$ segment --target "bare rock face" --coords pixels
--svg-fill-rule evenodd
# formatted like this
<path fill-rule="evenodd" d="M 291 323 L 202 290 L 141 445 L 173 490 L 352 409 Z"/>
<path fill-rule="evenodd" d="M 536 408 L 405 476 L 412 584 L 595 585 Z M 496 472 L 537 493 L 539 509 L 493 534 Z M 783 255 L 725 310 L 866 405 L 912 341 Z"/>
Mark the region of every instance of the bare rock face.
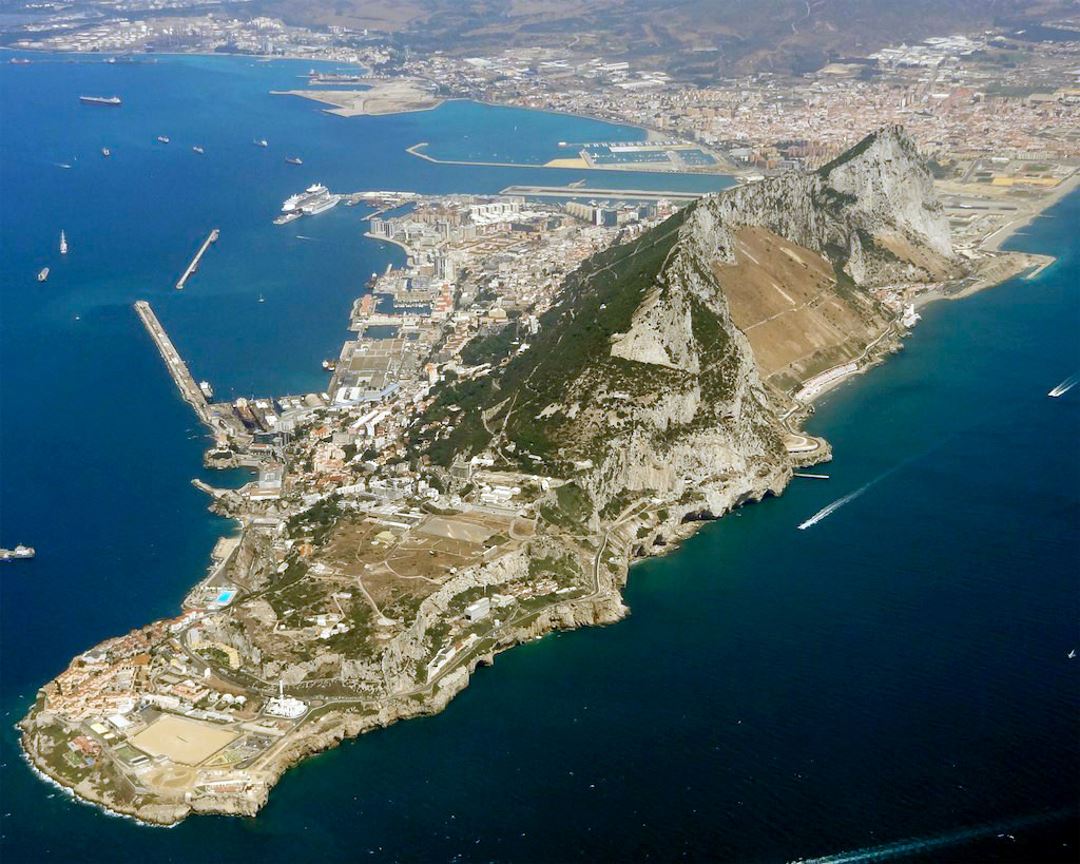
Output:
<path fill-rule="evenodd" d="M 734 229 L 746 226 L 763 227 L 801 246 L 828 255 L 860 285 L 867 286 L 931 276 L 927 268 L 927 255 L 938 268 L 956 267 L 948 221 L 934 193 L 932 179 L 912 140 L 900 127 L 890 127 L 874 133 L 815 173 L 789 173 L 707 198 L 694 217 L 692 229 L 701 239 L 713 242 L 720 261 L 734 264 Z M 903 248 L 897 249 L 895 244 L 879 245 L 877 241 L 888 235 L 923 253 L 917 263 L 906 259 Z"/>
<path fill-rule="evenodd" d="M 760 381 L 749 342 L 732 321 L 727 300 L 716 275 L 718 267 L 735 262 L 736 231 L 749 227 L 762 228 L 826 257 L 859 287 L 931 278 L 933 271 L 955 266 L 948 223 L 933 193 L 932 179 L 904 131 L 890 127 L 867 138 L 816 173 L 792 173 L 706 197 L 692 208 L 650 284 L 626 286 L 642 294 L 626 330 L 611 336 L 608 360 L 591 364 L 568 386 L 564 401 L 578 406 L 572 417 L 567 414 L 561 436 L 574 458 L 593 467 L 574 478 L 589 494 L 598 511 L 632 493 L 656 496 L 691 512 L 722 513 L 743 500 L 781 490 L 790 476 L 791 466 L 775 411 Z"/>

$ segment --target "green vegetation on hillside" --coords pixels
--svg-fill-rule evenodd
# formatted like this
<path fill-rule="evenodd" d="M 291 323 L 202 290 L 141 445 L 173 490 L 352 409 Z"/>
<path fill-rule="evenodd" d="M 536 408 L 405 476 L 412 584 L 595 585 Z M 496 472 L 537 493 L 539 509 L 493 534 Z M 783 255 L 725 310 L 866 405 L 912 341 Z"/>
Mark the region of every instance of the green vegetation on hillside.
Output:
<path fill-rule="evenodd" d="M 568 387 L 588 367 L 607 360 L 612 335 L 626 331 L 645 293 L 655 286 L 658 275 L 691 207 L 687 207 L 633 242 L 614 246 L 591 257 L 566 278 L 559 301 L 540 318 L 540 332 L 530 340 L 530 350 L 511 356 L 512 344 L 502 333 L 481 340 L 468 353 L 472 364 L 490 363 L 503 368 L 487 376 L 444 384 L 426 418 L 432 423 L 413 441 L 414 451 L 426 451 L 432 462 L 448 467 L 456 455 L 471 455 L 486 446 L 491 437 L 484 424 L 482 411 L 491 411 L 487 425 L 489 429 L 503 428 L 523 465 L 532 467 L 537 459 L 552 459 L 561 443 L 558 439 L 559 416 L 538 419 L 540 411 L 565 397 Z M 438 437 L 443 420 L 454 426 L 449 436 Z"/>

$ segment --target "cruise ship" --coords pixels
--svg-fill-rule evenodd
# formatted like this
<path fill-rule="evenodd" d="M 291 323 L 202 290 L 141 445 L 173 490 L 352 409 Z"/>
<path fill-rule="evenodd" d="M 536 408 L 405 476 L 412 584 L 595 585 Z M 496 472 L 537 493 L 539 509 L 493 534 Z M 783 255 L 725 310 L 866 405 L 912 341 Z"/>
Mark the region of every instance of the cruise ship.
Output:
<path fill-rule="evenodd" d="M 290 196 L 282 205 L 282 212 L 286 214 L 316 215 L 334 207 L 341 199 L 340 195 L 330 193 L 327 187 L 319 183 L 315 183 L 310 186 L 302 193 Z M 281 220 L 280 224 L 290 220 Z"/>
<path fill-rule="evenodd" d="M 109 97 L 89 96 L 79 96 L 80 101 L 86 104 L 90 104 L 110 106 L 120 106 L 122 103 L 120 97 L 116 96 Z"/>

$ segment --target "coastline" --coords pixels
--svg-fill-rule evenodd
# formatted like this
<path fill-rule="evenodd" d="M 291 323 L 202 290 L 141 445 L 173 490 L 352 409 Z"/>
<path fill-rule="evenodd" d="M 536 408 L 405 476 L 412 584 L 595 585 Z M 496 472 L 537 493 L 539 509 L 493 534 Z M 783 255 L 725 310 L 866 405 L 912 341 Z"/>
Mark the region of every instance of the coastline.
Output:
<path fill-rule="evenodd" d="M 368 715 L 351 713 L 343 710 L 329 710 L 320 716 L 313 727 L 303 724 L 298 729 L 304 732 L 283 747 L 279 759 L 274 765 L 276 773 L 265 782 L 266 795 L 285 770 L 313 753 L 335 746 L 342 740 L 402 719 L 436 713 L 467 684 L 472 671 L 478 666 L 490 663 L 495 654 L 526 641 L 537 638 L 554 629 L 572 628 L 611 622 L 599 620 L 595 613 L 590 621 L 586 614 L 579 619 L 575 610 L 588 606 L 581 599 L 550 607 L 551 620 L 545 620 L 546 627 L 537 632 L 514 633 L 510 639 L 495 646 L 487 653 L 478 652 L 462 658 L 458 665 L 453 664 L 441 673 L 431 687 L 428 699 L 415 702 L 413 694 L 409 694 L 410 701 L 395 701 L 385 704 L 386 719 L 368 721 Z M 664 526 L 664 534 L 675 539 L 657 547 L 652 541 L 657 535 L 655 530 L 647 544 L 642 544 L 647 551 L 646 557 L 665 555 L 677 549 L 681 541 L 693 535 L 702 525 L 696 521 L 676 526 Z M 776 476 L 771 481 L 773 485 L 767 491 L 780 494 L 790 477 Z M 856 374 L 860 374 L 883 360 L 887 351 L 879 357 L 868 357 Z M 244 810 L 218 810 L 195 807 L 194 812 L 248 812 Z M 614 600 L 621 603 L 620 584 L 615 584 Z M 829 387 L 816 394 L 812 403 L 829 391 Z M 266 801 L 264 796 L 251 812 L 257 810 Z M 636 557 L 632 555 L 627 558 L 627 568 Z M 123 815 L 103 804 L 110 813 Z M 970 293 L 988 285 L 970 288 Z M 836 381 L 836 386 L 848 379 L 844 378 Z M 81 797 L 76 789 L 71 789 L 74 795 Z M 377 717 L 383 718 L 384 711 L 380 710 Z M 330 716 L 333 722 L 322 723 Z M 159 824 L 139 818 L 149 824 Z M 717 518 L 730 511 L 722 511 Z M 634 521 L 635 526 L 644 524 Z M 82 800 L 95 801 L 88 797 Z"/>
<path fill-rule="evenodd" d="M 1080 186 L 1080 171 L 1075 171 L 1060 183 L 1050 192 L 1034 201 L 1028 211 L 995 231 L 980 243 L 979 248 L 986 251 L 999 252 L 1002 244 L 1041 215 L 1050 207 L 1057 203 Z"/>
<path fill-rule="evenodd" d="M 349 711 L 345 706 L 361 704 L 356 700 L 326 704 L 309 712 L 297 727 L 275 743 L 244 794 L 197 798 L 183 803 L 126 805 L 84 784 L 68 785 L 48 772 L 47 764 L 31 743 L 30 729 L 22 722 L 22 748 L 33 769 L 69 791 L 72 797 L 146 824 L 173 825 L 192 814 L 253 815 L 265 804 L 274 785 L 289 768 L 311 755 L 330 749 L 348 739 L 402 720 L 439 713 L 469 682 L 472 674 L 480 665 L 492 665 L 496 654 L 558 630 L 615 623 L 629 614 L 621 596 L 634 563 L 671 553 L 709 521 L 714 521 L 743 505 L 770 495 L 781 495 L 792 477 L 791 469 L 784 468 L 765 478 L 740 478 L 743 484 L 731 492 L 725 505 L 707 518 L 687 518 L 690 514 L 678 509 L 660 519 L 660 512 L 673 504 L 665 502 L 601 526 L 594 570 L 596 585 L 593 594 L 545 607 L 539 614 L 528 615 L 519 627 L 501 632 L 499 637 L 452 662 L 420 690 L 396 694 L 373 711 Z M 899 346 L 902 333 L 896 332 L 895 324 L 878 335 L 854 375 L 864 373 L 880 363 Z M 617 572 L 611 573 L 598 565 L 612 534 L 620 534 L 623 544 Z M 828 446 L 790 460 L 797 467 L 805 467 L 829 459 Z M 835 387 L 851 378 L 850 374 L 821 389 L 803 406 L 807 409 Z M 802 415 L 792 424 L 801 427 Z"/>

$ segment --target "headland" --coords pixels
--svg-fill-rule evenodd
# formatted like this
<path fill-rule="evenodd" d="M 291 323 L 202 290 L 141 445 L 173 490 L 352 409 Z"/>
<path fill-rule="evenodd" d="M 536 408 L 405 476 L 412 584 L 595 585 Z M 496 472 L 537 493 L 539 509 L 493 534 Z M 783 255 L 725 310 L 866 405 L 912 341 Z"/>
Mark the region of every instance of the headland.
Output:
<path fill-rule="evenodd" d="M 898 349 L 919 298 L 948 284 L 987 282 L 1041 262 L 979 248 L 978 228 L 955 231 L 909 138 L 886 129 L 819 172 L 784 175 L 709 196 L 687 206 L 548 204 L 520 197 L 416 196 L 407 215 L 369 220 L 370 235 L 405 247 L 407 267 L 378 274 L 351 310 L 350 330 L 325 393 L 207 404 L 216 441 L 204 458 L 209 466 L 249 465 L 259 477 L 237 490 L 211 490 L 214 509 L 239 523 L 240 534 L 219 544 L 206 577 L 185 599 L 183 613 L 92 647 L 43 690 L 22 725 L 24 749 L 36 768 L 85 799 L 149 823 L 171 824 L 193 813 L 256 813 L 289 765 L 365 731 L 442 709 L 496 653 L 556 629 L 613 623 L 628 614 L 620 596 L 633 560 L 668 551 L 707 521 L 785 488 L 795 469 L 829 459 L 828 443 L 801 432 L 800 423 L 821 393 Z M 187 397 L 190 375 L 148 306 L 139 310 Z M 391 193 L 369 192 L 344 196 L 380 210 L 400 203 Z"/>

